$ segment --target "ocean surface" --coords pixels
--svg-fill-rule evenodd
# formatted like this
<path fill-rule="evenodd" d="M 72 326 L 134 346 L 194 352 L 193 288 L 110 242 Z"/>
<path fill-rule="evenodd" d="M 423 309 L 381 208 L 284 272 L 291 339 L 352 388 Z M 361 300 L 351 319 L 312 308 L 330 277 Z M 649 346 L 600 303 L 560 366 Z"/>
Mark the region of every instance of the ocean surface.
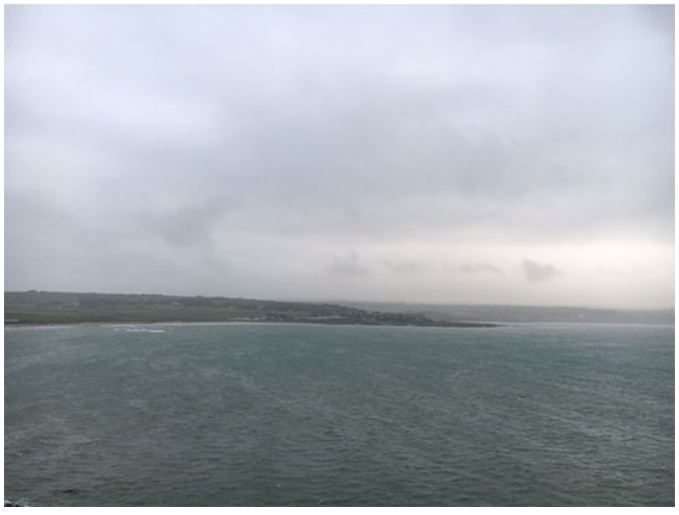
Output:
<path fill-rule="evenodd" d="M 215 325 L 80 326 L 5 329 L 5 499 L 44 506 L 670 506 L 674 501 L 674 327 L 662 326 L 588 325 L 565 324 L 513 325 L 486 329 L 233 324 Z"/>

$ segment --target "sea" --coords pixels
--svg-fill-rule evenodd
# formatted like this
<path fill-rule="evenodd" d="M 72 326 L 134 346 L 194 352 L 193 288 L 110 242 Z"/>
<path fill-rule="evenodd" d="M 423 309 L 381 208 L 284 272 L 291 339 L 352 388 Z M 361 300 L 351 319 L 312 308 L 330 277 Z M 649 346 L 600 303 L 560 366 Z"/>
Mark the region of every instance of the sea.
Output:
<path fill-rule="evenodd" d="M 675 501 L 674 327 L 648 325 L 508 324 L 491 328 L 378 327 L 289 324 L 152 324 L 5 328 L 4 360 L 4 499 L 33 506 L 673 506 Z"/>

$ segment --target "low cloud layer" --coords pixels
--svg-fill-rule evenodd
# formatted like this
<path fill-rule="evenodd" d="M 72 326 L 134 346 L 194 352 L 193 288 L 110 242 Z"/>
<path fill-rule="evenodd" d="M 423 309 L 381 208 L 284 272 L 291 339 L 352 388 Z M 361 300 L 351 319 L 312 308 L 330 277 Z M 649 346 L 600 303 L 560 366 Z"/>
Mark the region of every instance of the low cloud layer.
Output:
<path fill-rule="evenodd" d="M 489 263 L 481 262 L 475 262 L 471 263 L 466 263 L 459 265 L 459 269 L 462 273 L 467 274 L 484 274 L 501 275 L 502 273 L 497 267 Z"/>
<path fill-rule="evenodd" d="M 524 259 L 522 263 L 523 272 L 527 280 L 531 282 L 543 282 L 554 278 L 558 272 L 554 266 L 548 263 L 541 264 L 531 260 Z"/>
<path fill-rule="evenodd" d="M 404 275 L 408 276 L 415 275 L 419 274 L 423 272 L 423 266 L 419 263 L 415 261 L 397 261 L 385 260 L 383 263 L 389 270 L 395 274 L 400 275 Z"/>
<path fill-rule="evenodd" d="M 453 302 L 602 304 L 647 307 L 674 304 L 674 59 L 673 6 L 7 6 L 5 20 L 5 288 L 151 292 L 297 298 Z M 559 281 L 540 262 L 564 272 Z M 601 266 L 622 271 L 617 275 L 596 273 Z M 536 263 L 518 268 L 527 255 Z"/>

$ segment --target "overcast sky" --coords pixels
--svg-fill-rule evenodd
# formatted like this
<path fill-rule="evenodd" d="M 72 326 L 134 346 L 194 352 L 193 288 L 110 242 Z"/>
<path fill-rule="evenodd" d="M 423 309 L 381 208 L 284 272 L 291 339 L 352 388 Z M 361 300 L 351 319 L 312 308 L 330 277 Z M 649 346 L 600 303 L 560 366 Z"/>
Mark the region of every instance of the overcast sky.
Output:
<path fill-rule="evenodd" d="M 5 289 L 221 295 L 277 299 L 314 299 L 630 307 L 653 308 L 674 306 L 674 6 L 342 6 L 151 6 L 5 6 Z"/>

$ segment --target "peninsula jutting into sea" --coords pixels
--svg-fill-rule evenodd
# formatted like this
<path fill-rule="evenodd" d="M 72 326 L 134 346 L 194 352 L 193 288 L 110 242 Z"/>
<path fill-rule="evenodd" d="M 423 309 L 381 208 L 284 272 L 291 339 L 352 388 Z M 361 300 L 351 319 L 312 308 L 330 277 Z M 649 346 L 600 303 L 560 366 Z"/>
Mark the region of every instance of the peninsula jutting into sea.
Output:
<path fill-rule="evenodd" d="M 335 324 L 448 327 L 495 327 L 494 323 L 439 320 L 417 313 L 390 313 L 366 310 L 333 304 L 273 301 L 238 298 L 133 294 L 71 293 L 61 292 L 28 291 L 24 292 L 5 292 L 5 324 L 60 324 L 117 322 L 122 323 L 191 322 L 273 322 Z"/>

